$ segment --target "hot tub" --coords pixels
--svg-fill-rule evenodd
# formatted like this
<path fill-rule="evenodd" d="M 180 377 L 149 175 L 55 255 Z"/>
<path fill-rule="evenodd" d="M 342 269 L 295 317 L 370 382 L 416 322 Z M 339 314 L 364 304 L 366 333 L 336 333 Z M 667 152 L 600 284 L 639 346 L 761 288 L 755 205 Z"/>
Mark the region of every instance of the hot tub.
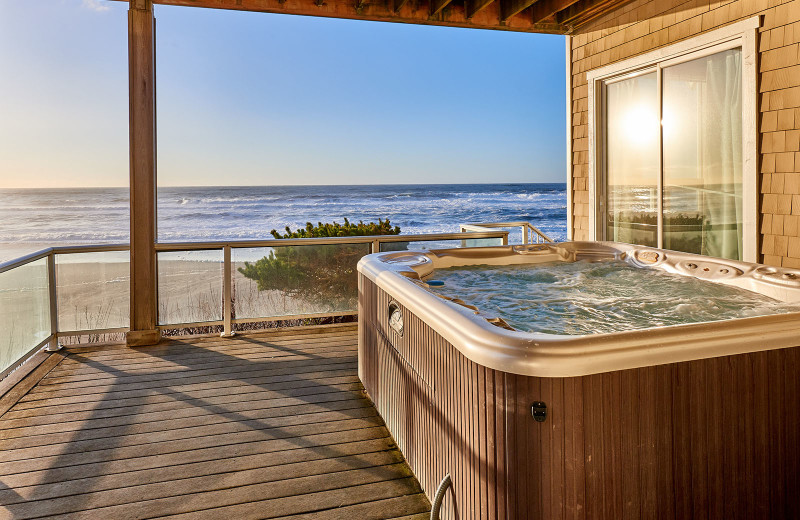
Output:
<path fill-rule="evenodd" d="M 800 271 L 614 243 L 572 242 L 559 244 L 396 252 L 368 255 L 359 264 L 359 377 L 430 499 L 446 474 L 452 479 L 441 513 L 443 518 L 754 518 L 800 518 L 800 374 L 800 313 L 794 312 L 590 334 L 549 334 L 511 329 L 503 318 L 465 301 L 444 298 L 425 284 L 440 270 L 460 266 L 615 260 L 638 268 L 668 272 L 756 292 L 781 302 L 800 303 Z"/>

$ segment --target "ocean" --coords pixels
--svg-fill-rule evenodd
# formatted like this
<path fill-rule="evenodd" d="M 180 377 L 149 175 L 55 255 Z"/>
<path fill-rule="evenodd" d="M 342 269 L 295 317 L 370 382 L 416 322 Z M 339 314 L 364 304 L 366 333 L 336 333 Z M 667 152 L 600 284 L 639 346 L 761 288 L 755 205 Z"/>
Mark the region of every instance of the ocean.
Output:
<path fill-rule="evenodd" d="M 270 230 L 303 227 L 307 222 L 354 221 L 374 221 L 387 218 L 404 233 L 424 233 L 457 232 L 460 223 L 527 220 L 557 240 L 566 239 L 566 188 L 564 183 L 525 184 L 388 185 L 324 186 L 178 187 L 167 187 L 158 189 L 158 238 L 159 242 L 270 239 Z M 129 239 L 128 188 L 80 188 L 76 189 L 0 189 L 0 261 L 6 261 L 49 246 L 64 245 L 124 243 Z"/>

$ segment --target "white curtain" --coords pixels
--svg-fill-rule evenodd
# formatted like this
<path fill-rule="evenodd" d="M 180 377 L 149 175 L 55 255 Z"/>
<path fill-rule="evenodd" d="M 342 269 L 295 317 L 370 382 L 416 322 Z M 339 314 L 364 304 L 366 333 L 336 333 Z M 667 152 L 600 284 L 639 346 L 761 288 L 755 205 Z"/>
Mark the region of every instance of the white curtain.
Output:
<path fill-rule="evenodd" d="M 742 91 L 742 72 L 741 53 L 738 49 L 707 57 L 706 85 L 702 105 L 702 140 L 703 174 L 706 185 L 702 211 L 710 224 L 703 227 L 703 253 L 710 256 L 734 259 L 742 259 Z"/>

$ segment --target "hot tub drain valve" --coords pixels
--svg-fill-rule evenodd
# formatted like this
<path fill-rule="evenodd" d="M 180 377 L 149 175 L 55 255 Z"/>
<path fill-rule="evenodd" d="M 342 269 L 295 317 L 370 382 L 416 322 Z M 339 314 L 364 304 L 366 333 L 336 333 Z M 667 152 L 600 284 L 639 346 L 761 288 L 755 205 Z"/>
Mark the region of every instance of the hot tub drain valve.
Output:
<path fill-rule="evenodd" d="M 532 403 L 531 409 L 531 413 L 535 421 L 539 422 L 543 422 L 546 420 L 547 412 L 547 408 L 545 403 L 540 401 Z"/>

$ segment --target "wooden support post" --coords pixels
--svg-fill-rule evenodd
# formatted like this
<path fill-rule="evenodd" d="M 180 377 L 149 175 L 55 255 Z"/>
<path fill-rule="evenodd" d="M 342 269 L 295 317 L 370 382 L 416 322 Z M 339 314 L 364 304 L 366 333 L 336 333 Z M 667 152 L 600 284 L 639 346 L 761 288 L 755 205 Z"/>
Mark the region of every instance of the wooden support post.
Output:
<path fill-rule="evenodd" d="M 126 343 L 130 346 L 155 345 L 160 339 L 160 332 L 157 326 L 157 272 L 155 246 L 156 238 L 156 165 L 155 68 L 155 23 L 152 0 L 130 0 L 128 15 L 129 53 L 129 90 L 130 114 L 129 123 L 130 145 L 130 284 L 130 330 L 126 336 Z"/>

